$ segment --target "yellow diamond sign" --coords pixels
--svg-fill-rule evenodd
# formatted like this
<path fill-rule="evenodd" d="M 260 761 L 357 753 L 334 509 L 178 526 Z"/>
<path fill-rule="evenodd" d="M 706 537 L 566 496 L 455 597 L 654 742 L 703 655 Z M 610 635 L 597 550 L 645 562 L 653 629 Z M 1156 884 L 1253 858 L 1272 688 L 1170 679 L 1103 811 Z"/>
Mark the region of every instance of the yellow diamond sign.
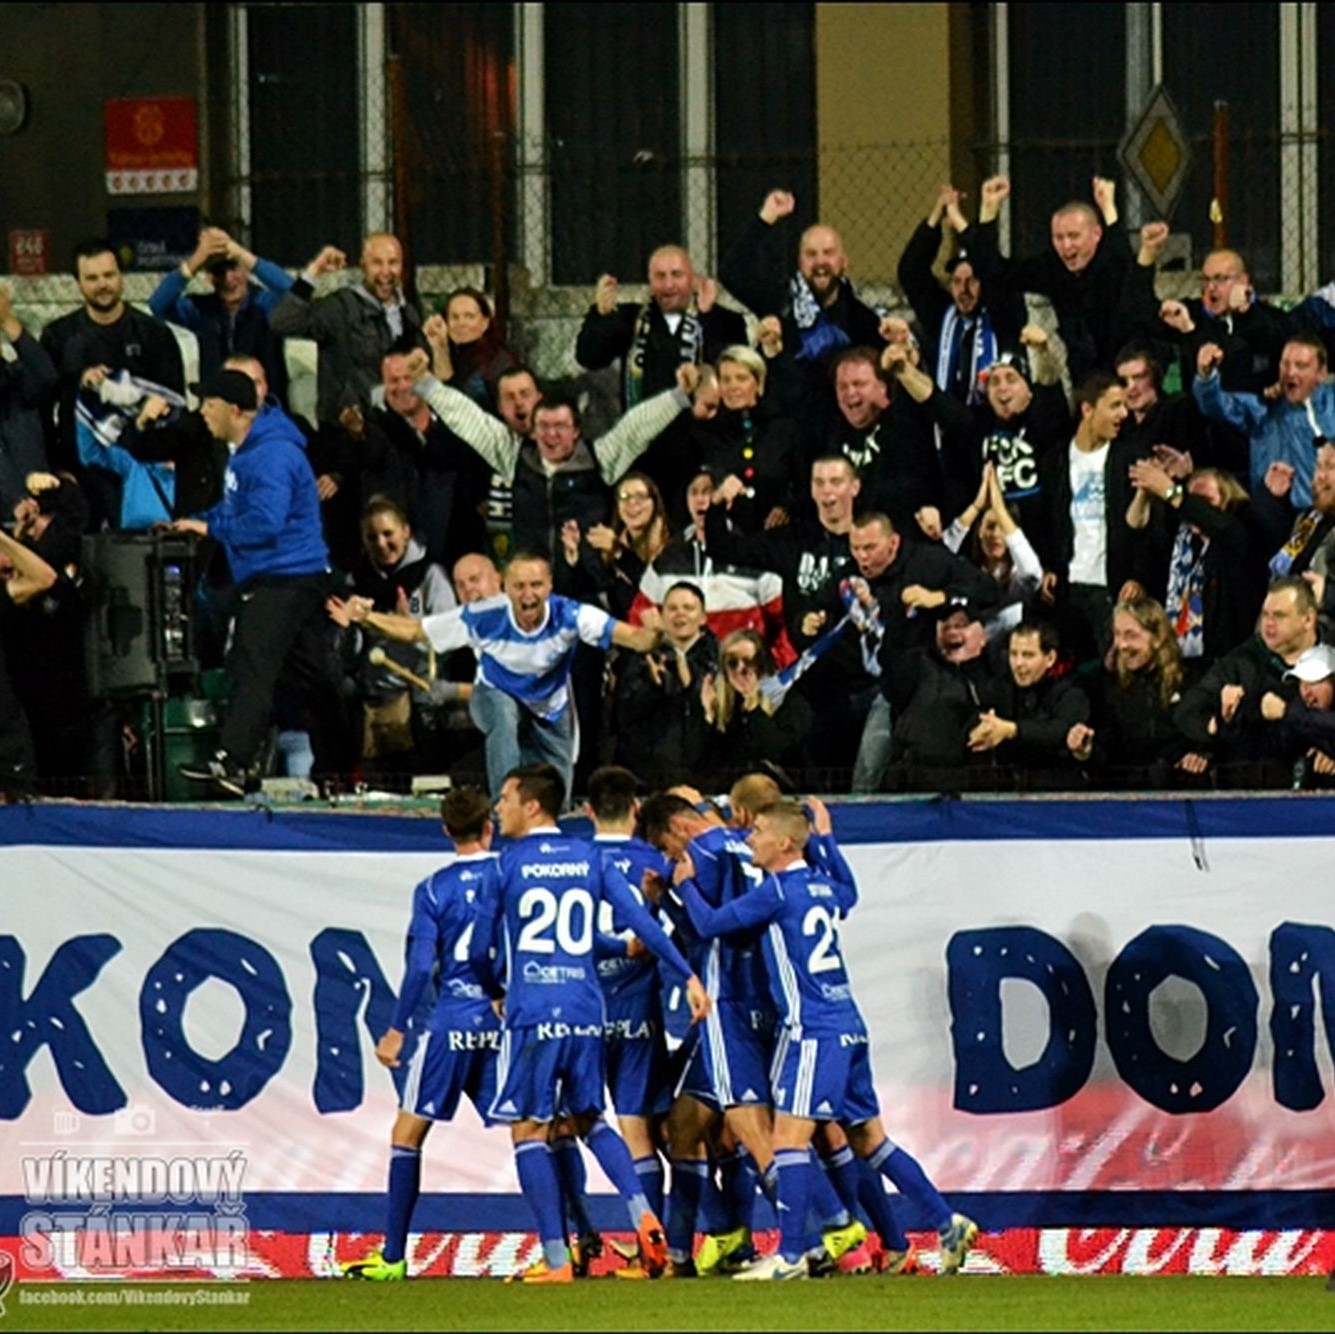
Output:
<path fill-rule="evenodd" d="M 1185 132 L 1170 98 L 1161 85 L 1154 89 L 1137 119 L 1120 144 L 1119 156 L 1131 180 L 1138 185 L 1157 213 L 1165 219 L 1172 215 L 1191 161 Z"/>

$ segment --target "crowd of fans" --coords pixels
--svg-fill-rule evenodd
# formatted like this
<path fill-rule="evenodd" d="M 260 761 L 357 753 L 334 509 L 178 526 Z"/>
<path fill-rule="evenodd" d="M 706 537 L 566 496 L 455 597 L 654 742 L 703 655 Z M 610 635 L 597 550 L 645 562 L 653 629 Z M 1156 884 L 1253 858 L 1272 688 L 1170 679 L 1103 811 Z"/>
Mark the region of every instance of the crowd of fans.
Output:
<path fill-rule="evenodd" d="M 775 189 L 708 278 L 673 244 L 649 256 L 647 301 L 622 301 L 616 276 L 600 277 L 574 349 L 586 371 L 619 365 L 623 415 L 596 440 L 583 435 L 579 394 L 540 382 L 507 345 L 485 293 L 461 287 L 428 313 L 405 298 L 402 247 L 390 234 L 365 238 L 358 281 L 317 296 L 318 280 L 349 262 L 329 245 L 295 278 L 212 226 L 141 311 L 125 303 L 116 251 L 102 239 L 78 246 L 73 263 L 83 305 L 32 336 L 0 283 L 0 790 L 110 795 L 136 738 L 117 704 L 91 695 L 83 666 L 82 535 L 99 531 L 192 533 L 199 538 L 193 603 L 200 670 L 224 667 L 231 691 L 217 757 L 193 776 L 240 793 L 275 763 L 265 732 L 306 732 L 316 778 L 396 784 L 412 773 L 476 774 L 536 757 L 581 776 L 603 761 L 623 762 L 654 785 L 688 779 L 707 790 L 763 763 L 796 788 L 837 792 L 1323 786 L 1335 772 L 1335 584 L 1335 389 L 1326 377 L 1335 283 L 1286 311 L 1259 298 L 1238 252 L 1205 254 L 1198 300 L 1159 300 L 1154 276 L 1167 225 L 1120 228 L 1112 181 L 1053 212 L 1050 236 L 1015 258 L 1001 253 L 997 222 L 1011 186 L 990 178 L 972 220 L 946 186 L 900 256 L 898 275 L 912 320 L 860 300 L 838 232 L 821 224 L 792 235 L 793 196 Z M 313 338 L 319 349 L 316 421 L 293 419 L 284 408 L 287 336 Z M 188 387 L 169 320 L 196 334 L 201 385 Z M 1055 321 L 1034 322 L 1025 296 L 1047 298 Z"/>

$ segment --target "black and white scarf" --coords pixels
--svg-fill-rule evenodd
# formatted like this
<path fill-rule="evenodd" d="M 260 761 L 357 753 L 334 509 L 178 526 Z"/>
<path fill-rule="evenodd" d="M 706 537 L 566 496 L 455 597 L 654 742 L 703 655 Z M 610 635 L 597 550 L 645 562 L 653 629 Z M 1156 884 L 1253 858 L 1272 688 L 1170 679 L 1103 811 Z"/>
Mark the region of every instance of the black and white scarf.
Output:
<path fill-rule="evenodd" d="M 656 305 L 651 301 L 643 306 L 638 313 L 629 353 L 624 362 L 624 398 L 626 407 L 630 408 L 643 401 L 645 365 L 652 318 Z M 692 306 L 682 313 L 675 336 L 681 364 L 699 365 L 703 359 L 704 332 L 699 313 Z"/>

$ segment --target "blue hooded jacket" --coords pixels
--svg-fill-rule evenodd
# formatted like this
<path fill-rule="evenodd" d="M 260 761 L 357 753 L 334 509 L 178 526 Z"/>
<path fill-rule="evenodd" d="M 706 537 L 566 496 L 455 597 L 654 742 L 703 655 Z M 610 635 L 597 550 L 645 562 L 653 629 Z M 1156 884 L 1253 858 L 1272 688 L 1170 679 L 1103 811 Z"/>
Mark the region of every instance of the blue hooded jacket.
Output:
<path fill-rule="evenodd" d="M 298 427 L 279 407 L 267 404 L 259 413 L 245 439 L 232 455 L 225 474 L 224 496 L 220 503 L 197 517 L 208 524 L 209 534 L 224 545 L 235 582 L 240 585 L 260 575 L 293 576 L 325 572 L 329 567 L 328 551 L 323 539 L 316 481 L 305 452 L 305 439 Z"/>

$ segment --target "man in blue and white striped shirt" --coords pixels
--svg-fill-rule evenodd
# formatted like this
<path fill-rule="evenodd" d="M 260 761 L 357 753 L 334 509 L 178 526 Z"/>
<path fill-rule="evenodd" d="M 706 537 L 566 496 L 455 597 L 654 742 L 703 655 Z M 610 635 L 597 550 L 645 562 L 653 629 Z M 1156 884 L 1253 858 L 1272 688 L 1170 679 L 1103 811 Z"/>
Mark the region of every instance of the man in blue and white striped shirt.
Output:
<path fill-rule="evenodd" d="M 469 713 L 485 737 L 489 786 L 497 796 L 504 776 L 519 765 L 546 762 L 558 768 L 569 790 L 578 747 L 578 728 L 570 693 L 571 668 L 578 642 L 606 650 L 612 645 L 648 653 L 657 643 L 657 632 L 618 621 L 599 608 L 553 594 L 551 564 L 544 556 L 521 552 L 506 567 L 504 593 L 421 619 L 372 612 L 369 599 L 330 600 L 330 614 L 341 623 L 365 623 L 389 637 L 406 642 L 427 641 L 440 653 L 470 646 L 479 659 Z"/>

